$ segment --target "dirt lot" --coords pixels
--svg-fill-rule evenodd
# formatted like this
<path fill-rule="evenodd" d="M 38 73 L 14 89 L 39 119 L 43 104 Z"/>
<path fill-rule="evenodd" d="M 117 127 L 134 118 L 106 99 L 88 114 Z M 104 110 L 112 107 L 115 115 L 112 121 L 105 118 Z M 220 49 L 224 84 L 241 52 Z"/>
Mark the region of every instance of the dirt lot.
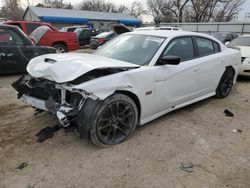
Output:
<path fill-rule="evenodd" d="M 67 132 L 63 130 L 58 131 L 54 137 L 42 143 L 37 143 L 35 134 L 45 127 L 56 125 L 55 119 L 44 113 L 34 117 L 33 109 L 18 101 L 14 89 L 9 85 L 19 76 L 1 76 L 0 81 L 0 183 L 1 188 L 15 187 L 19 188 L 46 187 L 82 187 L 86 188 L 91 187 L 143 187 L 194 188 L 198 187 L 209 188 L 221 188 L 225 187 L 250 188 L 250 182 L 250 84 L 250 80 L 240 79 L 229 97 L 222 100 L 211 98 L 164 116 L 136 130 L 132 137 L 124 143 L 108 149 L 99 149 L 85 141 L 80 141 L 73 132 Z M 192 173 L 180 170 L 181 162 L 186 163 L 190 162 L 194 164 Z M 235 115 L 234 117 L 226 117 L 223 112 L 226 108 L 230 109 Z M 24 162 L 28 164 L 21 171 L 15 168 Z M 233 133 L 232 129 L 241 129 L 242 133 Z"/>

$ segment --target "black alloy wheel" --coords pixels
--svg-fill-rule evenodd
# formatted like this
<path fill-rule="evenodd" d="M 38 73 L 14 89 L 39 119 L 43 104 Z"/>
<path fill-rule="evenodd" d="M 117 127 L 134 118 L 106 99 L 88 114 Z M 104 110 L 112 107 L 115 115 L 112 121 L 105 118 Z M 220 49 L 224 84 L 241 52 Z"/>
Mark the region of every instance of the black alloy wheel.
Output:
<path fill-rule="evenodd" d="M 102 142 L 109 145 L 113 145 L 119 143 L 128 137 L 133 129 L 133 125 L 135 120 L 135 112 L 130 104 L 120 101 L 118 101 L 111 104 L 105 108 L 100 117 L 98 120 L 97 131 L 98 136 Z"/>
<path fill-rule="evenodd" d="M 125 95 L 121 94 L 114 94 L 106 99 L 97 107 L 97 111 L 93 115 L 94 119 L 91 124 L 90 133 L 90 137 L 93 143 L 101 147 L 107 147 L 118 144 L 122 142 L 128 138 L 134 130 L 137 124 L 138 118 L 138 112 L 137 107 L 132 99 Z"/>
<path fill-rule="evenodd" d="M 216 96 L 219 98 L 224 98 L 228 96 L 233 86 L 234 77 L 235 75 L 235 71 L 232 69 L 234 68 L 228 67 L 223 74 L 219 84 L 216 91 Z"/>

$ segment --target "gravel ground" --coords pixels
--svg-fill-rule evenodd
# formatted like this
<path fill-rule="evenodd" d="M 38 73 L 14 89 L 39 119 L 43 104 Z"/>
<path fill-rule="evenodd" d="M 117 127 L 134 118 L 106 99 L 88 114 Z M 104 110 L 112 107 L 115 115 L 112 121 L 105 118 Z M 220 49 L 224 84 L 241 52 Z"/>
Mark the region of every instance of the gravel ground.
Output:
<path fill-rule="evenodd" d="M 0 83 L 0 188 L 46 188 L 51 187 L 55 188 L 92 187 L 110 188 L 114 187 L 145 188 L 149 187 L 188 188 L 218 188 L 228 187 L 233 188 L 250 188 L 250 182 L 250 86 L 250 79 L 240 79 L 228 98 L 222 99 L 211 98 L 166 115 L 137 129 L 128 141 L 114 147 L 103 149 L 97 148 L 90 143 L 78 139 L 74 133 L 61 129 L 51 138 L 42 143 L 36 142 L 35 134 L 45 127 L 56 125 L 56 120 L 45 113 L 35 116 L 32 108 L 17 100 L 15 91 L 10 85 L 18 76 L 0 76 Z M 234 113 L 234 117 L 226 117 L 223 112 L 226 108 Z M 186 165 L 193 164 L 193 168 L 180 169 L 182 163 Z M 232 129 L 241 129 L 242 133 L 233 133 Z M 15 168 L 24 162 L 22 170 Z M 188 172 L 183 170 L 192 170 Z"/>

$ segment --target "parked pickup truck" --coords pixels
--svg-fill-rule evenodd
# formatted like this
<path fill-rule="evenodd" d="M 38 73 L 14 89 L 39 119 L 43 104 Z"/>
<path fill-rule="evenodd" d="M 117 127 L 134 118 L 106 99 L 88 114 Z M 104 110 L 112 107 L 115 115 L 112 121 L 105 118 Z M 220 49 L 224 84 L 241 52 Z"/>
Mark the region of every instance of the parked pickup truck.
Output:
<path fill-rule="evenodd" d="M 60 32 L 50 24 L 42 22 L 30 21 L 5 21 L 4 24 L 15 25 L 17 26 L 24 32 L 32 38 L 34 42 L 42 46 L 48 46 L 56 48 L 57 52 L 58 53 L 62 53 L 70 51 L 73 51 L 79 48 L 76 33 L 62 32 Z M 41 37 L 41 33 L 43 34 Z"/>

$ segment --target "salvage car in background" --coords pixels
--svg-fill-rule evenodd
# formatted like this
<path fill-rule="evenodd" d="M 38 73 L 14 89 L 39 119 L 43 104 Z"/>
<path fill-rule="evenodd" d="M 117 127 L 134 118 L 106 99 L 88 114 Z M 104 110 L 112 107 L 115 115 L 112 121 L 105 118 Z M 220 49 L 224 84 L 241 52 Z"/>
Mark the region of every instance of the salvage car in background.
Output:
<path fill-rule="evenodd" d="M 51 54 L 37 57 L 30 61 L 27 70 L 30 75 L 21 78 L 12 84 L 17 91 L 19 98 L 35 108 L 49 112 L 57 117 L 60 123 L 65 127 L 74 124 L 81 138 L 88 138 L 99 147 L 108 147 L 122 142 L 127 139 L 138 125 L 142 125 L 166 113 L 215 95 L 220 99 L 228 96 L 234 83 L 235 83 L 240 65 L 240 51 L 225 47 L 221 42 L 208 35 L 190 32 L 162 31 L 141 31 L 126 33 L 115 38 L 93 54 Z"/>
<path fill-rule="evenodd" d="M 9 25 L 0 24 L 0 74 L 13 73 L 19 73 L 26 72 L 26 67 L 29 61 L 33 58 L 40 55 L 51 53 L 55 53 L 56 49 L 54 48 L 42 46 L 37 46 L 32 43 L 27 37 L 18 27 Z"/>
<path fill-rule="evenodd" d="M 91 38 L 90 43 L 90 48 L 92 49 L 96 49 L 100 46 L 104 44 L 108 41 L 109 41 L 115 37 L 115 33 L 112 31 L 108 32 L 104 32 L 98 35 Z"/>
<path fill-rule="evenodd" d="M 244 76 L 250 76 L 250 35 L 243 35 L 236 39 L 231 42 L 228 46 L 231 47 L 235 47 L 240 48 L 241 54 L 242 58 L 241 56 L 242 66 L 241 64 L 239 75 Z"/>
<path fill-rule="evenodd" d="M 230 42 L 236 38 L 240 36 L 239 35 L 235 33 L 231 32 L 215 32 L 217 33 L 212 33 L 211 35 L 220 41 L 225 44 L 228 42 Z"/>
<path fill-rule="evenodd" d="M 93 37 L 105 31 L 106 30 L 101 29 L 97 29 L 85 28 L 78 28 L 74 31 L 77 35 L 77 37 L 79 45 L 82 46 L 89 45 L 90 43 L 91 37 Z"/>
<path fill-rule="evenodd" d="M 58 30 L 54 30 L 47 26 L 40 26 L 34 30 L 30 35 L 30 36 L 34 41 L 37 44 L 44 46 L 50 46 L 56 48 L 58 54 L 59 53 L 64 53 L 70 51 L 74 51 L 78 49 L 79 47 L 77 39 L 76 33 L 70 32 L 59 32 Z"/>

